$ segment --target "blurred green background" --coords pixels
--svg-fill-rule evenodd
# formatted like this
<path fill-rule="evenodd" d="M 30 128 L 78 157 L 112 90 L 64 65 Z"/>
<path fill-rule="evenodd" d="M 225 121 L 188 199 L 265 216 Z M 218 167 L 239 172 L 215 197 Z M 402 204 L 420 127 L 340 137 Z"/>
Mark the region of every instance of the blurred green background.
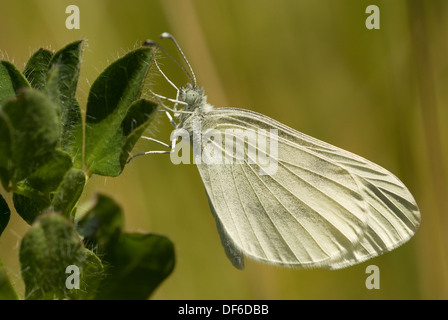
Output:
<path fill-rule="evenodd" d="M 384 167 L 399 177 L 414 195 L 422 213 L 422 224 L 416 235 L 408 243 L 392 252 L 359 265 L 338 271 L 285 269 L 247 261 L 245 271 L 237 271 L 225 257 L 198 172 L 194 165 L 174 166 L 166 155 L 139 157 L 132 161 L 118 178 L 93 177 L 79 207 L 87 207 L 93 193 L 99 191 L 112 195 L 124 208 L 128 231 L 145 230 L 168 235 L 175 244 L 177 261 L 174 272 L 155 292 L 153 299 L 448 299 L 448 190 L 447 186 L 448 118 L 448 1 L 258 0 L 95 0 L 58 0 L 10 1 L 0 0 L 0 56 L 4 59 L 12 61 L 22 70 L 28 58 L 41 46 L 55 50 L 74 40 L 87 39 L 77 97 L 84 108 L 90 85 L 107 65 L 148 38 L 157 40 L 160 33 L 167 31 L 175 35 L 194 68 L 199 84 L 204 86 L 212 105 L 248 108 L 270 116 L 300 131 L 360 155 Z M 17 287 L 24 289 L 19 273 L 18 250 L 21 238 L 29 227 L 15 214 L 0 240 L 0 255 Z M 168 142 L 172 127 L 161 115 L 153 123 L 145 134 Z M 160 56 L 160 61 L 166 74 L 178 85 L 186 84 L 186 77 L 170 60 Z M 369 30 L 365 27 L 366 7 L 374 3 L 380 7 L 380 30 Z M 380 266 L 380 290 L 366 290 L 366 267 L 371 264 Z M 80 9 L 80 30 L 67 30 L 65 7 L 75 3 Z M 170 96 L 176 94 L 155 71 L 147 83 L 156 92 Z M 143 140 L 135 148 L 135 153 L 160 148 Z M 175 53 L 171 43 L 166 40 L 161 42 L 170 52 Z M 7 202 L 12 203 L 10 195 L 6 195 Z"/>

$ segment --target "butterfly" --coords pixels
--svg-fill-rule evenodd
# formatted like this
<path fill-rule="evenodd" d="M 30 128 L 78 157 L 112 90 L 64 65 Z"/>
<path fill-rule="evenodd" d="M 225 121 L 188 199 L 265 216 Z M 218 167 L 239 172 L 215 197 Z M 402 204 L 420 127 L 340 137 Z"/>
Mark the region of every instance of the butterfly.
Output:
<path fill-rule="evenodd" d="M 198 86 L 191 66 L 173 36 L 163 32 L 162 37 L 173 41 L 189 68 L 191 83 L 177 89 L 176 99 L 155 96 L 175 103 L 175 108 L 169 108 L 164 105 L 166 113 L 176 128 L 172 137 L 172 148 L 169 153 L 176 154 L 176 142 L 179 137 L 190 141 L 194 151 L 200 151 L 194 158 L 207 195 L 211 211 L 215 219 L 218 232 L 227 257 L 236 268 L 244 270 L 244 257 L 275 265 L 297 268 L 314 268 L 339 269 L 357 264 L 394 249 L 408 241 L 420 226 L 421 217 L 418 205 L 405 185 L 394 174 L 362 157 L 302 133 L 260 113 L 238 108 L 216 108 L 209 104 L 203 89 Z M 275 170 L 268 172 L 265 165 L 256 159 L 259 154 L 275 161 Z M 145 44 L 160 47 L 156 42 L 148 40 Z M 258 135 L 255 140 L 247 137 L 254 137 L 247 132 Z M 233 141 L 234 145 L 227 147 L 227 141 Z M 175 122 L 170 112 L 180 121 Z M 241 148 L 236 152 L 235 142 Z M 268 151 L 266 145 L 275 146 Z"/>

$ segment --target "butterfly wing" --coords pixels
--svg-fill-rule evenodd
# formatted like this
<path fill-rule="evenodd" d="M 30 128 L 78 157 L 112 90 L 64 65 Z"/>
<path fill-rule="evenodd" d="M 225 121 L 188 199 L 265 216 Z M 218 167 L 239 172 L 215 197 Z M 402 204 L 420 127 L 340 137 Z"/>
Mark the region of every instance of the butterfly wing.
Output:
<path fill-rule="evenodd" d="M 260 175 L 261 166 L 246 159 L 241 164 L 237 160 L 229 164 L 198 164 L 198 168 L 205 187 L 211 209 L 216 221 L 221 240 L 227 255 L 236 268 L 244 268 L 243 254 L 251 258 L 272 264 L 296 267 L 317 267 L 336 269 L 352 265 L 396 248 L 411 238 L 420 224 L 420 213 L 413 197 L 400 180 L 383 168 L 359 156 L 306 135 L 288 127 L 266 116 L 248 110 L 231 108 L 217 108 L 205 114 L 201 130 L 213 129 L 227 135 L 234 133 L 234 140 L 243 139 L 236 129 L 270 130 L 278 129 L 278 165 L 276 173 L 271 175 Z M 232 157 L 222 144 L 216 144 L 226 155 Z M 267 146 L 271 137 L 266 132 Z M 249 148 L 247 140 L 244 145 Z"/>

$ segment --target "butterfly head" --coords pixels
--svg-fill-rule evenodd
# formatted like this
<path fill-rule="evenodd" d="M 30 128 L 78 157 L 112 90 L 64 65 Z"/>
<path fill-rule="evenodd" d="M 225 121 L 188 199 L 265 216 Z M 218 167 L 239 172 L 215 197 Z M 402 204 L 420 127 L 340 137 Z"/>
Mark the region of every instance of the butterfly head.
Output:
<path fill-rule="evenodd" d="M 189 105 L 184 109 L 187 111 L 192 111 L 198 108 L 202 108 L 206 103 L 207 101 L 203 88 L 189 84 L 185 86 L 180 88 L 179 100 L 185 102 Z"/>

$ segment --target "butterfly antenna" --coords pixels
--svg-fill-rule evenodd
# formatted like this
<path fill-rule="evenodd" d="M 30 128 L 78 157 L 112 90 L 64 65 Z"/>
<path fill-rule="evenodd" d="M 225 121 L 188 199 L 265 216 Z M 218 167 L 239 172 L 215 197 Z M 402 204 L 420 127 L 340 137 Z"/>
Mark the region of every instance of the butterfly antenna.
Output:
<path fill-rule="evenodd" d="M 177 48 L 179 52 L 188 66 L 189 70 L 190 70 L 194 87 L 196 87 L 196 78 L 192 68 L 189 62 L 178 44 L 176 40 L 170 33 L 165 32 L 160 35 L 160 37 L 163 39 L 171 39 Z M 191 80 L 191 77 L 190 78 Z"/>
<path fill-rule="evenodd" d="M 152 40 L 145 40 L 143 43 L 144 46 L 152 47 L 156 47 L 158 48 L 167 56 L 180 67 L 190 80 L 191 81 L 195 83 L 196 83 L 195 77 L 194 79 L 179 62 L 171 55 L 158 43 Z"/>
<path fill-rule="evenodd" d="M 158 70 L 169 84 L 173 87 L 178 91 L 179 90 L 175 84 L 169 79 L 161 69 L 158 64 L 156 59 L 154 59 L 154 61 L 155 65 Z"/>

